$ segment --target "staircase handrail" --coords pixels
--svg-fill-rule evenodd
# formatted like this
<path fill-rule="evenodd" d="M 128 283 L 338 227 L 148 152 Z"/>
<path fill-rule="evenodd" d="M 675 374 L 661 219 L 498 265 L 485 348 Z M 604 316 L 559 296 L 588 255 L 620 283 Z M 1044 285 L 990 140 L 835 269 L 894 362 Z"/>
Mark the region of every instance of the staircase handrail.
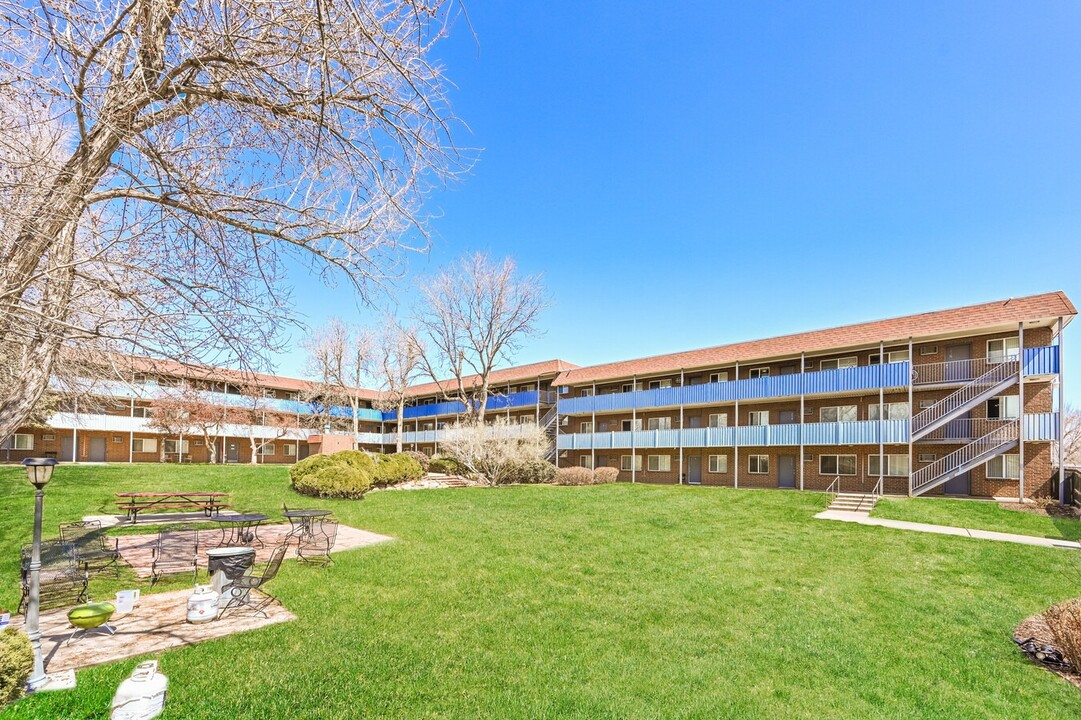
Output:
<path fill-rule="evenodd" d="M 1012 420 L 1007 424 L 995 429 L 978 439 L 924 467 L 912 474 L 912 483 L 911 488 L 913 492 L 929 485 L 942 476 L 968 462 L 989 450 L 1017 439 L 1019 420 Z"/>
<path fill-rule="evenodd" d="M 925 428 L 933 422 L 963 405 L 995 385 L 1004 381 L 1017 374 L 1017 360 L 999 362 L 986 372 L 928 408 L 913 416 L 911 420 L 911 431 L 915 433 Z"/>
<path fill-rule="evenodd" d="M 841 476 L 839 475 L 834 478 L 834 480 L 827 486 L 826 493 L 840 493 L 840 484 Z"/>

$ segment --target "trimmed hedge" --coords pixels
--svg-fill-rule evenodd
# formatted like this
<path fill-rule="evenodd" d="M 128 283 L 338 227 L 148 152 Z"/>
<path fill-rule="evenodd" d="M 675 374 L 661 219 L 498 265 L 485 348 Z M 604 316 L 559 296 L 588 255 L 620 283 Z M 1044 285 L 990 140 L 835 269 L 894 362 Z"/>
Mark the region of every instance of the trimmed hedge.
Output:
<path fill-rule="evenodd" d="M 467 468 L 454 458 L 446 457 L 437 457 L 432 459 L 429 465 L 429 471 L 435 473 L 440 473 L 450 475 L 464 475 L 468 472 Z"/>
<path fill-rule="evenodd" d="M 616 482 L 619 475 L 619 470 L 612 467 L 601 467 L 594 470 L 593 477 L 594 484 L 606 484 Z"/>
<path fill-rule="evenodd" d="M 359 451 L 348 450 L 328 455 L 313 455 L 293 465 L 289 471 L 292 488 L 299 493 L 312 496 L 327 498 L 345 498 L 352 499 L 361 498 L 372 487 L 375 464 L 370 457 Z"/>
<path fill-rule="evenodd" d="M 405 453 L 389 455 L 379 455 L 373 471 L 373 480 L 375 485 L 387 486 L 421 478 L 426 474 L 418 461 Z"/>
<path fill-rule="evenodd" d="M 556 473 L 556 468 L 549 462 L 540 458 L 536 458 L 515 467 L 511 482 L 523 484 L 542 484 L 551 483 L 555 477 Z"/>
<path fill-rule="evenodd" d="M 409 457 L 417 461 L 420 465 L 424 473 L 428 472 L 431 460 L 429 456 L 424 453 L 415 451 L 403 451 L 401 454 Z"/>
<path fill-rule="evenodd" d="M 27 680 L 32 672 L 33 664 L 33 654 L 29 639 L 26 634 L 13 628 L 9 628 L 0 633 L 0 708 L 21 697 Z"/>
<path fill-rule="evenodd" d="M 579 486 L 614 483 L 620 474 L 616 468 L 602 467 L 595 470 L 577 466 L 573 467 L 560 468 L 555 473 L 553 485 Z"/>

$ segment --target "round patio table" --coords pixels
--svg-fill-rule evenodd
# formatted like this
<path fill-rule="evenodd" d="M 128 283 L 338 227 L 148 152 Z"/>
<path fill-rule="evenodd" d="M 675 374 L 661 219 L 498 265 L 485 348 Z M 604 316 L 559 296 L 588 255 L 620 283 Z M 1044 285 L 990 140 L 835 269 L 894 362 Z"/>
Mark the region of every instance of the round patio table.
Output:
<path fill-rule="evenodd" d="M 269 518 L 264 514 L 237 514 L 235 515 L 221 515 L 211 518 L 212 522 L 220 523 L 222 530 L 222 538 L 218 547 L 255 545 L 264 546 L 263 542 L 258 538 L 257 531 L 258 526 Z"/>
<path fill-rule="evenodd" d="M 312 532 L 311 526 L 314 519 L 325 517 L 330 515 L 332 511 L 319 509 L 298 509 L 285 511 L 281 514 L 290 521 L 291 528 L 290 535 L 303 536 L 310 536 Z"/>

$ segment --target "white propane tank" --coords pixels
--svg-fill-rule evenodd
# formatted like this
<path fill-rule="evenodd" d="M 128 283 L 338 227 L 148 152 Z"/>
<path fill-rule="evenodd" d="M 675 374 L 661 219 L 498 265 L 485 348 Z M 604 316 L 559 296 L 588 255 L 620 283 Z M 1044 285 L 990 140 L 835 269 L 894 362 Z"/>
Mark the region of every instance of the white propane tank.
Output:
<path fill-rule="evenodd" d="M 120 684 L 113 699 L 110 720 L 149 720 L 156 717 L 162 712 L 167 692 L 168 680 L 165 676 L 157 672 L 158 661 L 147 661 L 136 666 L 131 676 Z"/>
<path fill-rule="evenodd" d="M 217 618 L 218 612 L 218 606 L 219 594 L 209 585 L 196 585 L 193 594 L 187 599 L 187 622 L 195 624 L 209 622 Z"/>

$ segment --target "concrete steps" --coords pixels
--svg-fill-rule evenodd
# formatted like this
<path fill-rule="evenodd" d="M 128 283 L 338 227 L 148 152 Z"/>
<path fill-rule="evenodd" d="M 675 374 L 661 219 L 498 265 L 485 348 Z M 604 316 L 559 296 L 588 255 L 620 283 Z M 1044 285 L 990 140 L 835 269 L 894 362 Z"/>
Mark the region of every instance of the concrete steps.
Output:
<path fill-rule="evenodd" d="M 834 511 L 859 512 L 869 513 L 873 508 L 877 502 L 878 496 L 870 494 L 860 493 L 837 493 L 827 509 Z"/>

